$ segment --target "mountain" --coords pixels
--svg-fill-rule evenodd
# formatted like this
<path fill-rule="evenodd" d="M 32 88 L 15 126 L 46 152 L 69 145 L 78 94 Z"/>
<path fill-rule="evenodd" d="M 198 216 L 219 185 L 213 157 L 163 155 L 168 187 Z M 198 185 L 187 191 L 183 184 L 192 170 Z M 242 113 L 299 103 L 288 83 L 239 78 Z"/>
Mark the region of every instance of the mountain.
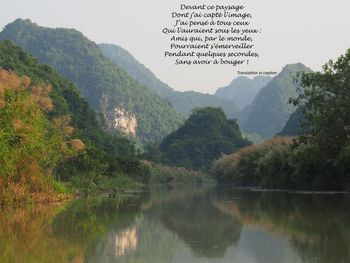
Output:
<path fill-rule="evenodd" d="M 292 113 L 297 109 L 291 104 L 289 104 L 289 99 L 298 95 L 297 90 L 299 85 L 295 80 L 298 72 L 311 72 L 311 70 L 302 64 L 299 63 L 285 66 L 281 72 L 275 77 L 263 88 L 257 94 L 248 112 L 248 116 L 243 126 L 243 130 L 248 133 L 256 133 L 265 138 L 273 137 L 276 133 L 280 132 L 286 123 L 291 113 Z"/>
<path fill-rule="evenodd" d="M 217 89 L 215 95 L 222 98 L 229 99 L 235 102 L 241 110 L 245 107 L 249 105 L 253 102 L 254 98 L 260 89 L 264 87 L 268 82 L 272 80 L 272 78 L 268 76 L 257 76 L 252 79 L 244 76 L 239 76 L 232 81 L 228 86 Z"/>
<path fill-rule="evenodd" d="M 63 163 L 56 171 L 59 175 L 59 178 L 64 180 L 80 174 L 80 172 L 85 176 L 88 174 L 91 178 L 94 173 L 99 176 L 104 174 L 110 176 L 118 172 L 130 173 L 130 169 L 125 165 L 130 161 L 135 165 L 137 159 L 135 149 L 133 143 L 127 139 L 114 133 L 106 133 L 103 124 L 97 114 L 81 96 L 78 89 L 74 84 L 63 77 L 54 69 L 50 66 L 39 64 L 37 59 L 21 48 L 15 45 L 10 41 L 2 41 L 0 44 L 0 69 L 4 69 L 13 72 L 22 77 L 25 76 L 30 77 L 32 85 L 43 84 L 49 84 L 53 87 L 50 96 L 53 102 L 53 110 L 48 113 L 50 120 L 61 118 L 63 123 L 67 123 L 71 120 L 69 125 L 73 126 L 74 130 L 74 136 L 80 139 L 86 144 L 87 148 L 83 154 Z M 64 117 L 69 116 L 70 118 Z"/>
<path fill-rule="evenodd" d="M 162 161 L 170 165 L 181 166 L 191 169 L 210 169 L 212 165 L 213 161 L 225 154 L 231 153 L 242 147 L 250 144 L 247 140 L 243 139 L 241 132 L 235 120 L 229 120 L 221 108 L 206 107 L 194 110 L 183 126 L 165 138 L 161 143 L 160 148 L 162 155 Z"/>
<path fill-rule="evenodd" d="M 220 107 L 224 110 L 228 117 L 232 118 L 236 116 L 238 108 L 232 101 L 212 95 L 192 91 L 180 92 L 174 90 L 165 83 L 158 79 L 153 72 L 135 59 L 128 51 L 117 45 L 113 44 L 100 44 L 99 46 L 103 54 L 110 59 L 118 66 L 124 70 L 135 79 L 152 90 L 171 103 L 171 104 L 177 111 L 187 115 L 189 115 L 193 109 L 200 107 L 212 106 L 213 107 Z"/>
<path fill-rule="evenodd" d="M 295 112 L 291 114 L 288 120 L 282 130 L 278 135 L 281 136 L 294 136 L 298 135 L 303 132 L 304 128 L 303 126 L 305 121 L 304 115 L 300 107 Z M 307 129 L 307 125 L 305 128 Z"/>
<path fill-rule="evenodd" d="M 49 64 L 60 72 L 65 77 L 76 84 L 82 95 L 87 100 L 94 110 L 101 112 L 105 117 L 110 129 L 118 129 L 132 136 L 136 136 L 144 143 L 151 141 L 158 141 L 178 127 L 182 120 L 182 116 L 165 100 L 136 81 L 123 70 L 118 67 L 102 54 L 97 44 L 87 38 L 81 33 L 73 29 L 53 28 L 40 27 L 29 20 L 18 19 L 7 25 L 0 34 L 0 40 L 11 40 L 37 57 L 41 63 Z"/>

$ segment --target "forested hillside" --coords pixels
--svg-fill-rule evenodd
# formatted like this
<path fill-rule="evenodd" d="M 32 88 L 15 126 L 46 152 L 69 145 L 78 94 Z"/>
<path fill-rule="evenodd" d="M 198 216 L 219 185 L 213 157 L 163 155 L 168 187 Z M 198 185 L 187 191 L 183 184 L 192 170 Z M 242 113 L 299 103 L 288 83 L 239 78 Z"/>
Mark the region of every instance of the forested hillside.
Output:
<path fill-rule="evenodd" d="M 209 170 L 213 161 L 225 154 L 231 153 L 245 146 L 250 144 L 248 140 L 243 139 L 236 121 L 227 119 L 225 113 L 219 108 L 206 107 L 208 108 L 200 108 L 194 111 L 184 125 L 164 139 L 160 146 L 163 162 L 172 165 L 186 167 L 192 169 Z"/>
<path fill-rule="evenodd" d="M 300 189 L 349 191 L 350 187 L 349 173 L 350 153 L 350 121 L 349 117 L 350 107 L 349 99 L 350 95 L 350 72 L 349 68 L 350 58 L 350 48 L 345 54 L 340 56 L 336 61 L 330 60 L 323 67 L 322 72 L 312 72 L 308 70 L 299 76 L 300 92 L 291 102 L 299 109 L 293 114 L 282 132 L 296 135 L 301 120 L 306 124 L 305 129 L 299 136 L 289 137 L 276 137 L 260 144 L 246 147 L 233 154 L 225 156 L 216 161 L 213 168 L 213 173 L 219 181 L 228 182 L 238 185 L 253 186 L 260 186 L 272 189 Z M 299 70 L 305 67 L 298 65 Z"/>
<path fill-rule="evenodd" d="M 12 23 L 8 24 L 0 34 L 0 40 L 9 39 L 27 50 L 39 59 L 41 63 L 49 64 L 71 81 L 75 83 L 83 96 L 95 110 L 99 111 L 106 117 L 108 126 L 112 128 L 117 128 L 132 136 L 136 135 L 143 143 L 161 139 L 179 126 L 183 118 L 167 102 L 156 94 L 140 84 L 104 56 L 96 44 L 74 29 L 50 28 L 41 27 L 28 20 L 18 19 Z"/>
<path fill-rule="evenodd" d="M 115 132 L 109 133 L 105 132 L 102 119 L 98 117 L 85 100 L 79 95 L 79 91 L 73 83 L 63 78 L 57 71 L 46 65 L 39 64 L 38 60 L 22 49 L 16 46 L 10 41 L 0 42 L 0 68 L 16 73 L 21 77 L 26 76 L 29 78 L 32 86 L 41 85 L 52 87 L 49 94 L 49 98 L 42 101 L 48 103 L 52 101 L 49 111 L 45 112 L 49 121 L 56 120 L 56 125 L 63 128 L 65 132 L 83 141 L 85 145 L 85 150 L 80 154 L 63 162 L 58 162 L 52 169 L 53 175 L 60 180 L 75 182 L 80 187 L 88 188 L 93 187 L 97 182 L 96 178 L 103 178 L 100 176 L 107 176 L 112 177 L 124 175 L 130 176 L 137 172 L 139 168 L 139 163 L 133 143 Z M 14 112 L 20 110 L 19 106 L 13 108 Z M 8 121 L 0 117 L 0 121 L 4 121 L 8 126 Z M 42 153 L 41 157 L 45 157 L 48 153 Z M 49 132 L 50 128 L 44 128 Z M 4 110 L 0 108 L 0 112 Z"/>
<path fill-rule="evenodd" d="M 220 98 L 216 96 L 192 91 L 179 92 L 174 90 L 165 83 L 158 79 L 155 74 L 138 61 L 126 50 L 117 45 L 111 44 L 100 44 L 99 46 L 104 55 L 108 57 L 118 66 L 124 70 L 135 79 L 149 88 L 171 103 L 171 104 L 177 111 L 186 115 L 190 114 L 192 110 L 196 108 L 209 106 L 222 108 L 228 117 L 233 118 L 237 116 L 238 107 L 234 102 L 224 98 Z"/>

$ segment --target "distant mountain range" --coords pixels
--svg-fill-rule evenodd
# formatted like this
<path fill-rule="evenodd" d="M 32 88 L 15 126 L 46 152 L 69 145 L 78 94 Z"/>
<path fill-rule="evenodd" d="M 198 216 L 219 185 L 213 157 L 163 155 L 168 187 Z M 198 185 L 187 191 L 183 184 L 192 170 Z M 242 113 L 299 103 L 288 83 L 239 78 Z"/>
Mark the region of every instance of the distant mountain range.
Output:
<path fill-rule="evenodd" d="M 119 67 L 123 69 L 131 76 L 139 82 L 149 88 L 168 101 L 177 111 L 186 115 L 189 115 L 193 109 L 200 107 L 212 106 L 213 107 L 221 107 L 229 118 L 233 118 L 237 116 L 238 108 L 236 104 L 231 100 L 208 94 L 205 94 L 193 91 L 186 91 L 184 92 L 176 91 L 156 77 L 154 73 L 147 68 L 131 55 L 128 51 L 117 45 L 111 44 L 100 44 L 99 46 L 104 55 L 109 58 Z"/>
<path fill-rule="evenodd" d="M 264 87 L 259 91 L 251 105 L 247 106 L 241 113 L 240 118 L 241 126 L 245 132 L 254 134 L 255 133 L 264 138 L 268 138 L 273 136 L 281 131 L 288 120 L 291 113 L 293 113 L 296 109 L 293 105 L 289 103 L 289 99 L 298 95 L 297 88 L 298 90 L 299 85 L 295 80 L 297 73 L 306 72 L 311 72 L 311 69 L 300 63 L 294 64 L 285 66 L 281 72 L 275 77 Z"/>
<path fill-rule="evenodd" d="M 124 70 L 142 84 L 146 86 L 168 101 L 178 111 L 187 115 L 195 108 L 208 106 L 221 107 L 229 118 L 237 119 L 240 126 L 247 134 L 256 134 L 263 138 L 269 138 L 280 132 L 286 123 L 291 113 L 295 111 L 294 107 L 288 103 L 289 98 L 297 95 L 297 85 L 294 81 L 297 72 L 311 71 L 302 64 L 287 65 L 275 78 L 264 76 L 258 76 L 252 79 L 242 76 L 235 78 L 228 86 L 217 89 L 214 95 L 207 94 L 191 91 L 182 92 L 176 91 L 156 77 L 152 71 L 147 68 L 131 55 L 128 51 L 117 45 L 111 44 L 100 44 L 99 46 L 104 55 L 112 60 L 116 65 Z"/>
<path fill-rule="evenodd" d="M 117 129 L 139 140 L 144 144 L 153 141 L 159 141 L 180 126 L 193 109 L 200 107 L 221 107 L 229 118 L 236 119 L 245 133 L 258 135 L 264 138 L 269 138 L 280 132 L 286 124 L 291 114 L 295 111 L 295 107 L 288 103 L 289 98 L 297 96 L 298 84 L 293 80 L 298 72 L 308 72 L 312 71 L 302 64 L 287 65 L 275 78 L 258 76 L 253 79 L 245 77 L 239 77 L 235 79 L 227 86 L 218 89 L 214 95 L 207 94 L 191 91 L 182 92 L 176 91 L 156 77 L 154 73 L 139 62 L 126 50 L 117 45 L 109 44 L 97 44 L 87 38 L 81 33 L 73 29 L 40 27 L 29 20 L 18 19 L 12 23 L 8 24 L 0 34 L 0 41 L 8 39 L 37 57 L 41 63 L 49 64 L 56 69 L 65 77 L 76 84 L 82 95 L 95 111 L 101 112 L 104 116 L 110 129 Z"/>
<path fill-rule="evenodd" d="M 257 76 L 252 79 L 244 76 L 239 76 L 232 81 L 228 86 L 217 89 L 215 95 L 222 98 L 229 99 L 236 103 L 241 111 L 244 108 L 252 103 L 255 97 L 259 90 L 265 86 L 268 82 L 272 80 L 272 78 L 268 76 Z"/>

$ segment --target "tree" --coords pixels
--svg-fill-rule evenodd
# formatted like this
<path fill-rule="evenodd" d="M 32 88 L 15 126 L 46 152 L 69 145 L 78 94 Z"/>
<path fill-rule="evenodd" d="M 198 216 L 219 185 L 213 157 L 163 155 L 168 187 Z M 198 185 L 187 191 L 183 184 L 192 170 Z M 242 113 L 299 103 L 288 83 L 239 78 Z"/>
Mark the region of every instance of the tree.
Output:
<path fill-rule="evenodd" d="M 299 105 L 302 109 L 309 126 L 309 132 L 305 135 L 300 136 L 300 142 L 302 143 L 314 145 L 319 147 L 320 152 L 324 153 L 326 158 L 331 159 L 335 159 L 343 147 L 349 143 L 350 129 L 350 48 L 346 53 L 338 58 L 335 62 L 331 60 L 323 66 L 322 72 L 308 73 L 301 75 L 301 81 L 303 88 L 301 95 L 292 101 L 295 105 Z"/>

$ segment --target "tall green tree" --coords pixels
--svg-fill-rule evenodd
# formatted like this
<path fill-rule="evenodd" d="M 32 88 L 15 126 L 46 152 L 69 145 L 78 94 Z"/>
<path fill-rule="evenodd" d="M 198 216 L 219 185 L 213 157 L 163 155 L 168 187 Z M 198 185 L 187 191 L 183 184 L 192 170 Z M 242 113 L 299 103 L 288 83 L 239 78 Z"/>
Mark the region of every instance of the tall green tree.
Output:
<path fill-rule="evenodd" d="M 323 66 L 322 72 L 308 73 L 301 76 L 302 92 L 300 96 L 293 100 L 294 105 L 301 106 L 304 115 L 309 125 L 309 130 L 307 134 L 300 137 L 300 142 L 307 143 L 318 146 L 321 152 L 326 153 L 326 157 L 332 159 L 336 157 L 344 146 L 349 144 L 350 128 L 350 48 L 346 53 L 338 58 L 335 62 L 331 60 Z"/>

